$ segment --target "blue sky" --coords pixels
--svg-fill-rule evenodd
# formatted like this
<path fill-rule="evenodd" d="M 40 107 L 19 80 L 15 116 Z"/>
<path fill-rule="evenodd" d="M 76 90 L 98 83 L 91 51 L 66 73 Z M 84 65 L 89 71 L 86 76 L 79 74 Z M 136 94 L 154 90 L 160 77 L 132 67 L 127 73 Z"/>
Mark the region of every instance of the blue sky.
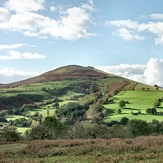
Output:
<path fill-rule="evenodd" d="M 163 77 L 162 73 L 163 67 L 163 4 L 162 0 L 153 1 L 141 0 L 93 0 L 53 0 L 49 1 L 41 0 L 0 0 L 0 83 L 9 83 L 25 79 L 62 66 L 69 65 L 93 66 L 104 71 L 126 77 L 138 81 L 150 84 L 157 84 L 163 87 Z"/>

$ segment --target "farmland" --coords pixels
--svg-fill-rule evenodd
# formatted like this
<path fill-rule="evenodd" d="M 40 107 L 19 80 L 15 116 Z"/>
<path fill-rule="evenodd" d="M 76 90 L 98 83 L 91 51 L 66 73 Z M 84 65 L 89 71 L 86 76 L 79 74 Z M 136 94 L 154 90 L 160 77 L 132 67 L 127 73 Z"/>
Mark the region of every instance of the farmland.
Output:
<path fill-rule="evenodd" d="M 102 120 L 105 122 L 109 122 L 113 120 L 120 121 L 121 117 L 126 117 L 130 119 L 139 119 L 144 120 L 148 122 L 152 122 L 152 119 L 156 119 L 161 122 L 163 119 L 161 115 L 146 115 L 146 109 L 152 107 L 155 100 L 162 97 L 163 94 L 162 89 L 158 90 L 157 91 L 155 87 L 132 81 L 119 77 L 111 76 L 108 78 L 104 78 L 93 80 L 88 80 L 90 79 L 85 80 L 81 79 L 82 80 L 69 80 L 57 81 L 41 83 L 36 83 L 19 86 L 12 88 L 1 88 L 0 91 L 1 108 L 14 108 L 12 110 L 19 110 L 24 104 L 32 104 L 40 106 L 29 109 L 24 113 L 15 114 L 13 111 L 5 116 L 8 122 L 12 120 L 15 120 L 20 118 L 24 118 L 28 119 L 28 115 L 33 115 L 37 112 L 45 118 L 48 115 L 55 115 L 55 111 L 56 109 L 50 101 L 56 98 L 60 99 L 59 106 L 61 107 L 65 105 L 70 102 L 80 102 L 80 99 L 84 98 L 88 94 L 87 89 L 89 90 L 92 84 L 96 85 L 100 91 L 104 94 L 112 94 L 109 100 L 113 100 L 115 102 L 112 104 L 104 104 L 104 107 L 108 109 L 108 115 Z M 117 110 L 120 106 L 118 104 L 120 100 L 130 101 L 122 110 L 122 114 L 116 115 Z M 29 127 L 22 127 L 20 126 L 17 128 L 19 132 L 24 133 L 26 129 L 29 129 Z M 136 112 L 141 110 L 142 115 L 135 116 L 131 115 L 131 111 Z M 121 89 L 122 85 L 124 90 L 119 91 L 114 95 L 116 91 Z M 161 106 L 157 110 L 159 111 L 163 110 Z M 77 97 L 77 99 L 73 101 L 73 97 Z M 88 110 L 87 116 L 90 117 Z M 146 90 L 142 90 L 143 87 Z M 126 85 L 124 81 L 126 81 Z"/>
<path fill-rule="evenodd" d="M 140 119 L 144 120 L 148 122 L 151 122 L 152 119 L 156 119 L 160 121 L 162 121 L 163 120 L 163 116 L 159 115 L 147 115 L 146 113 L 146 109 L 148 108 L 152 108 L 155 101 L 158 99 L 163 97 L 163 91 L 149 90 L 144 91 L 142 90 L 132 90 L 130 91 L 122 91 L 118 94 L 112 97 L 111 100 L 115 101 L 114 102 L 113 104 L 108 104 L 104 106 L 113 111 L 112 112 L 112 113 L 108 115 L 105 119 L 105 121 L 118 120 L 118 121 L 124 116 L 130 119 Z M 122 114 L 118 115 L 116 115 L 116 113 L 119 107 L 119 104 L 118 104 L 120 100 L 128 101 L 129 103 L 123 108 L 122 109 Z M 136 112 L 141 111 L 141 114 L 139 115 L 131 115 L 131 111 Z M 157 107 L 157 111 L 163 111 L 163 107 L 161 105 L 158 109 Z"/>

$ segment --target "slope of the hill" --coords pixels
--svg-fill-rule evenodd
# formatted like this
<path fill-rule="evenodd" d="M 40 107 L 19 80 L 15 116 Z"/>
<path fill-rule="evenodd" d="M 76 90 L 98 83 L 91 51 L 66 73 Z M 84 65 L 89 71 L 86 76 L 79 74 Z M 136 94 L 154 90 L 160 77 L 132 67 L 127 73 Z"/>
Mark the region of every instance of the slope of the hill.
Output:
<path fill-rule="evenodd" d="M 97 70 L 92 67 L 84 67 L 76 65 L 69 65 L 67 66 L 61 67 L 47 72 L 35 77 L 20 81 L 8 84 L 3 85 L 3 87 L 15 87 L 23 85 L 31 84 L 36 83 L 40 83 L 54 81 L 64 80 L 71 79 L 96 79 L 105 77 L 109 76 L 113 76 L 110 74 L 108 74 L 104 72 Z"/>
<path fill-rule="evenodd" d="M 139 90 L 143 88 L 153 89 L 153 87 L 127 79 L 111 74 L 109 74 L 93 68 L 94 67 L 85 67 L 74 65 L 68 65 L 70 66 L 65 66 L 45 73 L 39 76 L 25 80 L 5 85 L 0 89 L 0 110 L 8 110 L 20 108 L 24 104 L 32 104 L 36 102 L 42 102 L 51 99 L 55 97 L 59 97 L 67 94 L 68 90 L 74 93 L 80 93 L 89 94 L 89 92 L 100 91 L 104 93 L 108 93 L 110 97 L 122 90 Z"/>

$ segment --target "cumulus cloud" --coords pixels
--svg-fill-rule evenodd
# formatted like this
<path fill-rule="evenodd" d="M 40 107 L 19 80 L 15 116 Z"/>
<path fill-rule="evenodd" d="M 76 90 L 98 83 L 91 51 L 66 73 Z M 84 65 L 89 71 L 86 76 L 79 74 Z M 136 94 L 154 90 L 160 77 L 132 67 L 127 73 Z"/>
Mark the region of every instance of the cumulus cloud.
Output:
<path fill-rule="evenodd" d="M 7 49 L 15 49 L 23 46 L 25 44 L 18 43 L 18 44 L 4 45 L 0 45 L 0 50 Z"/>
<path fill-rule="evenodd" d="M 155 35 L 156 36 L 155 40 L 155 44 L 157 45 L 159 44 L 163 44 L 163 22 L 149 22 L 140 24 L 140 23 L 134 21 L 128 20 L 117 20 L 115 21 L 106 21 L 105 24 L 107 26 L 115 26 L 119 28 L 120 29 L 116 32 L 113 33 L 115 33 L 120 36 L 120 37 L 126 41 L 132 41 L 133 39 L 138 40 L 143 40 L 146 38 L 143 36 L 141 36 L 137 34 L 144 31 L 149 32 Z M 154 19 L 159 19 L 163 18 L 163 15 L 161 14 L 154 14 L 149 17 L 152 17 Z"/>
<path fill-rule="evenodd" d="M 46 17 L 43 16 L 35 13 L 26 12 L 26 13 L 17 14 L 13 14 L 8 22 L 5 22 L 0 24 L 0 28 L 9 30 L 10 31 L 18 31 L 20 30 L 22 32 L 28 32 L 26 31 L 33 32 L 37 32 L 38 30 L 50 25 L 51 21 L 50 18 Z"/>
<path fill-rule="evenodd" d="M 140 25 L 139 26 L 138 22 L 133 21 L 129 20 L 117 20 L 115 21 L 106 21 L 105 24 L 107 26 L 114 25 L 112 26 L 122 27 L 126 27 L 130 29 L 134 29 L 134 30 L 138 29 Z"/>
<path fill-rule="evenodd" d="M 0 55 L 0 60 L 6 60 L 21 59 L 42 59 L 46 58 L 46 56 L 42 54 L 36 53 L 33 54 L 29 52 L 23 53 L 18 52 L 20 51 L 16 51 L 12 50 L 11 52 L 10 50 L 8 55 Z"/>
<path fill-rule="evenodd" d="M 38 72 L 26 72 L 14 69 L 15 68 L 3 68 L 1 69 L 0 70 L 0 83 L 5 83 L 3 84 L 8 83 L 10 83 L 26 79 L 32 77 L 39 75 L 41 74 Z"/>
<path fill-rule="evenodd" d="M 140 40 L 144 40 L 146 38 L 142 36 L 140 36 L 136 34 L 135 33 L 134 31 L 130 31 L 125 28 L 120 28 L 118 32 L 117 33 L 118 35 L 126 41 Z"/>
<path fill-rule="evenodd" d="M 54 11 L 58 12 L 59 16 L 59 17 L 55 19 L 36 13 L 36 11 L 43 9 L 43 6 L 44 0 L 28 0 L 30 1 L 22 0 L 9 0 L 9 1 L 5 3 L 5 8 L 0 8 L 11 14 L 9 19 L 3 22 L 4 18 L 0 18 L 0 29 L 11 31 L 21 32 L 22 33 L 26 36 L 43 38 L 48 37 L 60 38 L 62 39 L 73 40 L 81 38 L 88 38 L 95 35 L 94 33 L 91 33 L 87 31 L 90 24 L 94 24 L 93 23 L 91 19 L 91 11 L 93 11 L 94 5 L 93 6 L 93 1 L 90 0 L 89 3 L 85 4 L 81 4 L 81 6 L 76 7 L 72 7 L 66 8 L 65 6 L 63 11 L 63 7 L 56 7 L 52 6 L 51 5 L 50 10 L 54 12 Z M 13 11 L 16 13 L 14 13 L 10 12 Z"/>
<path fill-rule="evenodd" d="M 163 66 L 163 60 L 161 59 L 151 58 L 147 63 L 146 65 L 138 64 L 132 64 L 134 65 L 126 64 L 122 64 L 115 66 L 96 66 L 96 68 L 106 72 L 114 74 L 120 76 L 136 81 L 152 85 L 156 84 L 160 86 L 163 86 L 163 78 L 162 74 Z"/>
<path fill-rule="evenodd" d="M 10 18 L 10 14 L 7 9 L 0 7 L 0 22 L 4 22 L 9 20 Z"/>
<path fill-rule="evenodd" d="M 31 11 L 36 11 L 44 9 L 44 5 L 43 7 L 44 0 L 9 0 L 9 1 L 5 3 L 5 7 L 10 11 L 13 11 L 17 13 L 23 13 Z"/>
<path fill-rule="evenodd" d="M 153 84 L 157 84 L 161 86 L 163 86 L 163 78 L 162 74 L 163 66 L 163 59 L 161 59 L 151 58 L 147 64 L 146 65 L 146 69 L 144 73 L 144 75 L 146 78 L 146 82 Z"/>

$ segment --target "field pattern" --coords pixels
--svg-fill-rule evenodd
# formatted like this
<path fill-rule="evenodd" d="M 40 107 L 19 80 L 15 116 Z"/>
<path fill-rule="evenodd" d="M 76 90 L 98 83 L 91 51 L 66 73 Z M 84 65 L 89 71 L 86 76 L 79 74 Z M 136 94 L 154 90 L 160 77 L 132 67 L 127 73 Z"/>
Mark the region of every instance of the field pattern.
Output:
<path fill-rule="evenodd" d="M 160 121 L 162 121 L 163 120 L 163 116 L 161 115 L 147 115 L 146 113 L 146 109 L 148 108 L 152 108 L 154 103 L 157 99 L 161 99 L 163 96 L 163 91 L 149 90 L 141 91 L 143 90 L 135 90 L 131 91 L 122 91 L 116 95 L 111 98 L 114 102 L 113 104 L 108 104 L 104 106 L 113 111 L 112 112 L 112 113 L 108 115 L 109 116 L 105 118 L 105 121 L 118 120 L 119 120 L 123 117 L 126 117 L 130 119 L 140 119 L 144 120 L 148 122 L 151 122 L 152 119 L 156 119 Z M 119 101 L 122 100 L 130 102 L 123 108 L 122 109 L 122 114 L 118 115 L 116 115 L 116 113 L 119 108 Z M 133 115 L 132 116 L 131 111 L 136 112 L 141 111 L 141 114 L 139 115 Z M 163 107 L 161 105 L 158 109 L 157 107 L 157 111 L 163 111 Z"/>

